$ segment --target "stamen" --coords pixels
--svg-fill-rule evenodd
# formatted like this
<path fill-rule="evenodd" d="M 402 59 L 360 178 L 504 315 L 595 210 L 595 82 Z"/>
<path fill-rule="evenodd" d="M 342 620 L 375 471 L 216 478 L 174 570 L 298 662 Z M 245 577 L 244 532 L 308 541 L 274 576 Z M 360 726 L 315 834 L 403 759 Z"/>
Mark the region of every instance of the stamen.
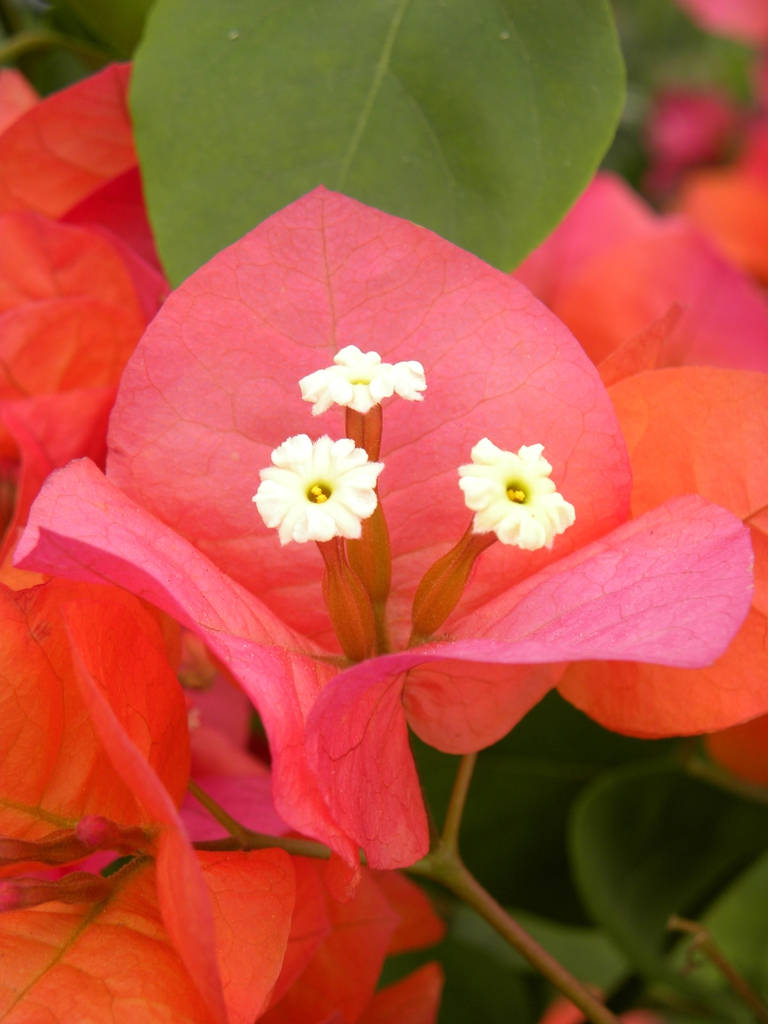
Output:
<path fill-rule="evenodd" d="M 331 497 L 331 490 L 323 485 L 319 484 L 314 484 L 308 489 L 307 496 L 310 501 L 319 504 L 325 503 Z"/>

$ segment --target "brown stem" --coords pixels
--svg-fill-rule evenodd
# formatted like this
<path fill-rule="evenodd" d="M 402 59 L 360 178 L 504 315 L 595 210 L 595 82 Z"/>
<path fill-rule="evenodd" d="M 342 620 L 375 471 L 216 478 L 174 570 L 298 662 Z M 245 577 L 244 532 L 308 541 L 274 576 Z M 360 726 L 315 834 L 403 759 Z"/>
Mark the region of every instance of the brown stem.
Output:
<path fill-rule="evenodd" d="M 11 63 L 30 53 L 48 49 L 65 49 L 78 55 L 94 66 L 100 66 L 108 62 L 110 58 L 108 54 L 86 42 L 63 34 L 46 30 L 24 30 L 8 38 L 0 47 L 0 64 Z"/>
<path fill-rule="evenodd" d="M 513 919 L 495 899 L 484 889 L 453 852 L 439 845 L 432 853 L 407 870 L 411 873 L 441 884 L 477 912 L 521 955 L 543 976 L 548 980 L 594 1024 L 618 1024 L 618 1018 Z"/>
<path fill-rule="evenodd" d="M 247 834 L 241 839 L 232 837 L 213 840 L 196 841 L 192 844 L 195 849 L 211 851 L 242 851 L 280 848 L 293 855 L 328 860 L 331 855 L 331 850 L 323 844 L 310 840 L 293 837 L 277 836 L 252 832 L 246 830 Z"/>
<path fill-rule="evenodd" d="M 667 927 L 671 930 L 683 932 L 693 936 L 692 947 L 698 949 L 716 966 L 726 979 L 735 993 L 750 1010 L 761 1024 L 768 1024 L 768 1007 L 743 977 L 729 962 L 715 942 L 708 928 L 696 922 L 674 915 L 669 919 Z"/>

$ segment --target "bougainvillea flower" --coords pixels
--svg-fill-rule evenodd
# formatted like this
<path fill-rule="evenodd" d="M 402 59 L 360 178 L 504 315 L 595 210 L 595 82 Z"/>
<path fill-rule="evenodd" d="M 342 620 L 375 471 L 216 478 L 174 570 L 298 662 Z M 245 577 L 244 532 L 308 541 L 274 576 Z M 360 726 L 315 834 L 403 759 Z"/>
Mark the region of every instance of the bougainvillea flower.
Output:
<path fill-rule="evenodd" d="M 162 295 L 156 290 L 152 306 L 136 288 L 134 276 L 118 248 L 106 237 L 80 227 L 60 224 L 30 212 L 0 215 L 0 358 L 4 370 L 0 384 L 0 456 L 5 494 L 2 525 L 7 545 L 13 541 L 13 528 L 23 522 L 29 505 L 47 471 L 83 454 L 102 462 L 107 420 L 116 382 L 146 323 L 155 310 Z"/>
<path fill-rule="evenodd" d="M 153 602 L 200 635 L 241 684 L 260 712 L 272 749 L 276 810 L 295 830 L 321 839 L 349 860 L 361 844 L 374 868 L 408 864 L 427 849 L 426 819 L 408 743 L 406 719 L 426 741 L 451 751 L 476 750 L 503 735 L 557 680 L 557 662 L 598 657 L 698 667 L 720 655 L 749 607 L 751 554 L 746 530 L 731 514 L 695 496 L 680 498 L 627 522 L 630 485 L 626 451 L 610 400 L 593 366 L 568 331 L 518 283 L 425 230 L 320 188 L 279 213 L 204 266 L 174 293 L 146 332 L 123 377 L 111 423 L 107 478 L 84 459 L 52 474 L 36 502 L 19 549 L 20 564 L 66 576 L 112 580 Z M 251 501 L 259 471 L 289 434 L 342 433 L 350 410 L 326 412 L 321 429 L 299 394 L 298 379 L 326 366 L 347 343 L 378 352 L 388 364 L 419 359 L 428 384 L 423 402 L 386 399 L 378 495 L 386 520 L 392 560 L 391 589 L 376 656 L 338 672 L 339 646 L 323 601 L 322 562 L 315 543 L 284 545 L 264 526 Z M 411 603 L 420 579 L 466 532 L 471 519 L 458 485 L 458 468 L 484 436 L 511 452 L 523 445 L 543 445 L 558 489 L 575 509 L 575 522 L 548 548 L 528 552 L 494 541 L 480 557 L 455 609 L 430 641 L 408 649 Z"/>
<path fill-rule="evenodd" d="M 275 987 L 271 1007 L 262 1018 L 266 1024 L 308 1024 L 333 1019 L 334 1012 L 344 1021 L 356 1022 L 371 1002 L 385 956 L 432 944 L 442 939 L 444 927 L 417 886 L 397 873 L 365 872 L 352 899 L 341 902 L 330 899 L 323 885 L 319 863 L 296 857 L 294 863 L 297 874 L 297 911 L 283 971 Z M 440 987 L 429 986 L 435 997 Z"/>
<path fill-rule="evenodd" d="M 63 876 L 59 900 L 57 884 L 19 877 L 19 892 L 45 907 L 0 913 L 0 942 L 3 948 L 3 1008 L 9 1019 L 27 1020 L 40 1001 L 57 1008 L 65 1019 L 103 1016 L 105 987 L 116 1001 L 143 998 L 176 1014 L 194 1005 L 193 1021 L 250 1021 L 263 1009 L 281 969 L 293 911 L 295 884 L 291 859 L 281 850 L 246 853 L 194 853 L 174 809 L 186 787 L 189 763 L 184 699 L 165 657 L 165 641 L 156 617 L 122 591 L 54 580 L 17 594 L 3 588 L 3 709 L 5 798 L 0 800 L 1 850 L 12 852 L 15 840 L 22 854 L 46 862 L 69 842 L 70 859 L 80 858 L 84 847 L 117 843 L 121 852 L 144 854 L 103 886 L 95 909 L 84 872 Z M 104 956 L 105 937 L 127 914 L 134 923 L 107 943 L 112 955 Z M 6 906 L 13 907 L 14 876 L 3 881 Z M 169 979 L 164 990 L 152 979 L 167 969 Z"/>
<path fill-rule="evenodd" d="M 768 370 L 768 312 L 759 289 L 727 261 L 693 225 L 681 216 L 657 216 L 619 179 L 605 174 L 598 175 L 554 233 L 522 263 L 514 274 L 569 326 L 597 366 L 620 346 L 666 316 L 675 304 L 681 311 L 665 339 L 661 365 L 696 364 Z"/>
<path fill-rule="evenodd" d="M 714 162 L 723 157 L 737 129 L 744 122 L 740 109 L 715 90 L 667 88 L 655 96 L 645 125 L 646 144 L 649 154 L 649 166 L 644 178 L 644 190 L 657 198 L 668 196 L 678 185 L 685 172 L 697 166 Z"/>
<path fill-rule="evenodd" d="M 768 504 L 768 374 L 706 367 L 678 367 L 651 371 L 626 378 L 611 387 L 610 393 L 626 438 L 633 470 L 632 512 L 639 516 L 661 499 L 693 491 L 730 509 L 750 527 L 753 539 L 756 583 L 754 605 L 727 651 L 713 665 L 695 670 L 636 664 L 583 663 L 571 666 L 559 684 L 562 695 L 609 728 L 645 736 L 711 731 L 726 722 L 738 723 L 768 712 L 768 692 L 764 683 L 768 675 L 768 532 L 763 518 Z M 735 408 L 739 410 L 738 430 L 724 429 Z"/>
<path fill-rule="evenodd" d="M 104 70 L 50 96 L 36 104 L 27 103 L 27 109 L 11 121 L 0 134 L 0 211 L 35 211 L 57 220 L 108 183 L 135 168 L 137 162 L 127 104 L 127 92 L 130 70 L 129 65 L 112 65 Z"/>
<path fill-rule="evenodd" d="M 768 128 L 764 121 L 754 125 L 749 132 L 744 150 L 736 162 L 724 168 L 701 170 L 690 174 L 684 179 L 678 200 L 679 209 L 716 243 L 730 260 L 764 284 L 768 283 Z"/>
<path fill-rule="evenodd" d="M 713 32 L 734 37 L 752 42 L 768 41 L 768 10 L 763 0 L 677 0 L 678 4 L 706 29 Z"/>

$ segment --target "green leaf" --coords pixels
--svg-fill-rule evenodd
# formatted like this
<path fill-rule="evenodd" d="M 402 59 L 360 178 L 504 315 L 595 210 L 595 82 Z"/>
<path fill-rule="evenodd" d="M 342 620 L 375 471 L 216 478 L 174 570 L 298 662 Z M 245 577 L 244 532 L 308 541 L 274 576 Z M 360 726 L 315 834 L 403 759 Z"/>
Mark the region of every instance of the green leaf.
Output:
<path fill-rule="evenodd" d="M 665 765 L 631 765 L 602 776 L 583 793 L 573 814 L 571 834 L 574 870 L 582 897 L 599 925 L 603 926 L 641 972 L 682 986 L 683 982 L 664 962 L 663 949 L 672 942 L 666 927 L 669 915 L 696 916 L 729 880 L 767 846 L 768 840 L 768 808 L 741 800 L 693 780 Z"/>
<path fill-rule="evenodd" d="M 670 748 L 669 742 L 634 740 L 603 729 L 553 692 L 531 711 L 503 740 L 480 753 L 461 827 L 461 850 L 468 867 L 499 901 L 577 925 L 586 919 L 572 881 L 567 850 L 567 826 L 570 809 L 580 793 L 594 778 L 615 764 L 656 756 Z M 437 824 L 441 826 L 459 760 L 413 741 L 421 781 Z"/>
<path fill-rule="evenodd" d="M 504 269 L 511 269 L 555 224 L 588 181 L 613 134 L 623 100 L 623 70 L 607 0 L 393 0 L 293 0 L 285 5 L 246 0 L 157 0 L 136 58 L 131 101 L 150 214 L 166 269 L 175 283 L 274 211 L 321 183 L 385 210 L 421 223 Z"/>
<path fill-rule="evenodd" d="M 569 926 L 512 908 L 508 911 L 516 922 L 541 945 L 563 966 L 584 983 L 601 990 L 609 990 L 618 984 L 627 972 L 626 960 L 607 937 L 595 929 Z M 461 905 L 455 911 L 452 931 L 461 935 L 462 941 L 490 955 L 507 970 L 529 972 L 535 969 L 507 944 L 503 938 L 483 919 L 467 906 Z"/>
<path fill-rule="evenodd" d="M 764 854 L 734 881 L 730 887 L 713 903 L 700 922 L 709 930 L 715 943 L 732 967 L 736 969 L 762 998 L 768 1000 L 768 888 L 768 855 Z M 696 957 L 696 978 L 721 989 L 728 988 L 728 983 L 721 971 L 701 957 Z M 676 952 L 676 962 L 680 964 L 684 962 L 688 945 L 685 941 Z"/>
<path fill-rule="evenodd" d="M 86 28 L 96 38 L 106 43 L 120 56 L 126 58 L 131 56 L 139 41 L 146 18 L 154 0 L 67 0 L 66 6 L 74 12 Z"/>

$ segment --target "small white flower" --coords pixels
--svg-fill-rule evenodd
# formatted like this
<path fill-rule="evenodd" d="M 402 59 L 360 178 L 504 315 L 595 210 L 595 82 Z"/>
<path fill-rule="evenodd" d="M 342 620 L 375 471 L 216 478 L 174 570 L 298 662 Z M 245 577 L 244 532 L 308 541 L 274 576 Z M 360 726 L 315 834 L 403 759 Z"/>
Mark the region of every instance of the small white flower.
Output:
<path fill-rule="evenodd" d="M 312 413 L 318 415 L 326 411 L 334 404 L 348 407 L 362 414 L 369 412 L 373 406 L 394 394 L 411 401 L 421 401 L 426 387 L 423 365 L 416 361 L 405 361 L 394 364 L 383 363 L 379 354 L 375 351 L 363 352 L 354 345 L 343 347 L 334 357 L 334 365 L 314 372 L 302 378 L 299 382 L 302 399 L 313 402 Z"/>
<path fill-rule="evenodd" d="M 290 542 L 327 541 L 336 536 L 356 539 L 361 536 L 361 522 L 373 513 L 377 504 L 375 489 L 378 476 L 384 463 L 370 462 L 364 449 L 356 448 L 352 439 L 344 438 L 334 441 L 326 435 L 314 442 L 304 433 L 289 438 L 273 451 L 271 457 L 273 465 L 260 471 L 261 483 L 253 499 L 266 525 L 278 529 L 281 545 Z"/>
<path fill-rule="evenodd" d="M 575 520 L 575 508 L 556 491 L 550 476 L 553 467 L 542 457 L 543 445 L 522 446 L 516 453 L 500 449 L 484 437 L 471 450 L 472 463 L 459 468 L 459 484 L 464 493 L 466 506 L 474 512 L 473 532 L 479 534 L 494 532 L 502 543 L 514 545 L 525 550 L 536 550 L 543 547 L 551 548 L 555 536 L 564 532 Z"/>

